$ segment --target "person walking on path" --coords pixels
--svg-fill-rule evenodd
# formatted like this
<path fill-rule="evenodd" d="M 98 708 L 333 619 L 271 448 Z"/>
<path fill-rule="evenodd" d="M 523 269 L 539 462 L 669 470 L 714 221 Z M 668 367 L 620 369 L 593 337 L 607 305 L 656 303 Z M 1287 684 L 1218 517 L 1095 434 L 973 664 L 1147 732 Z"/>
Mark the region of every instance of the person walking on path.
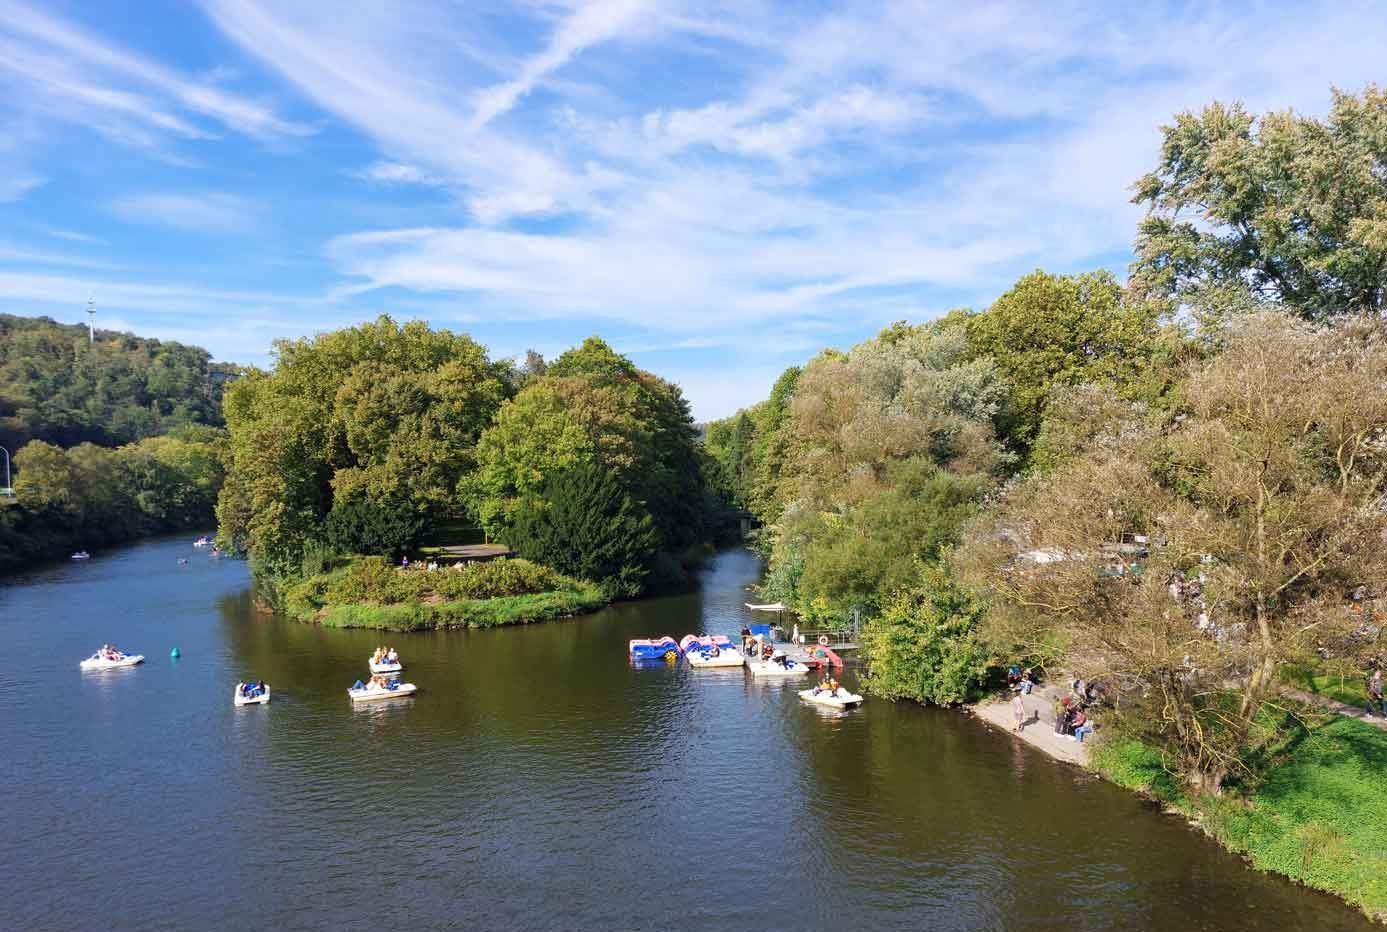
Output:
<path fill-rule="evenodd" d="M 1018 692 L 1013 695 L 1012 703 L 1014 723 L 1013 732 L 1019 733 L 1024 726 L 1026 715 L 1026 709 L 1022 693 Z"/>
<path fill-rule="evenodd" d="M 1374 714 L 1387 718 L 1387 700 L 1384 700 L 1384 683 L 1382 670 L 1378 668 L 1373 671 L 1367 683 L 1368 704 L 1367 711 L 1370 716 Z"/>

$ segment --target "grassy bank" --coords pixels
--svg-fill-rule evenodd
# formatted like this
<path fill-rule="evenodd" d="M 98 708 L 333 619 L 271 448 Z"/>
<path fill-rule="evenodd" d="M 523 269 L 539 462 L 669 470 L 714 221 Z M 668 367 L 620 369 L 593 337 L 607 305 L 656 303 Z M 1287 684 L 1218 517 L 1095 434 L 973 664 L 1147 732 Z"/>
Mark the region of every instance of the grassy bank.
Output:
<path fill-rule="evenodd" d="M 1387 799 L 1381 779 L 1387 764 L 1387 732 L 1348 718 L 1303 710 L 1303 721 L 1290 720 L 1274 740 L 1254 754 L 1256 776 L 1230 786 L 1220 799 L 1190 797 L 1181 783 L 1163 768 L 1159 754 L 1137 742 L 1115 737 L 1096 746 L 1090 763 L 1098 772 L 1119 785 L 1144 792 L 1188 816 L 1224 846 L 1247 857 L 1255 868 L 1277 872 L 1308 886 L 1336 894 L 1378 920 L 1387 919 Z"/>
<path fill-rule="evenodd" d="M 597 586 L 571 578 L 523 560 L 497 560 L 460 569 L 402 570 L 374 557 L 352 559 L 306 579 L 289 589 L 284 600 L 285 611 L 296 619 L 329 627 L 370 628 L 404 631 L 465 627 L 488 627 L 544 621 L 591 612 L 607 604 L 611 599 Z"/>

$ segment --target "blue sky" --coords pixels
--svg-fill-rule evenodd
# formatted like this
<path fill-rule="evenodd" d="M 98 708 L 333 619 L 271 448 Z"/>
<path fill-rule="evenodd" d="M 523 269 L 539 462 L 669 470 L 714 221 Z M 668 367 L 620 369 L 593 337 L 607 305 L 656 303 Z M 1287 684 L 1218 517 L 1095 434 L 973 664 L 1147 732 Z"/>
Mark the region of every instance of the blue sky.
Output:
<path fill-rule="evenodd" d="M 499 356 L 536 349 L 551 357 L 593 332 L 685 389 L 699 418 L 719 417 L 762 398 L 778 373 L 827 345 L 848 346 L 896 319 L 925 320 L 957 305 L 983 306 L 1027 270 L 1124 269 L 1137 217 L 1126 188 L 1154 163 L 1160 122 L 1215 99 L 1322 114 L 1332 85 L 1353 91 L 1380 79 L 1387 20 L 1379 4 L 1101 4 L 785 3 L 642 0 L 489 3 L 485 0 L 143 0 L 137 4 L 0 1 L 0 310 L 78 320 L 91 294 L 102 325 L 206 346 L 218 359 L 267 364 L 272 339 L 305 335 L 387 313 L 469 332 Z"/>

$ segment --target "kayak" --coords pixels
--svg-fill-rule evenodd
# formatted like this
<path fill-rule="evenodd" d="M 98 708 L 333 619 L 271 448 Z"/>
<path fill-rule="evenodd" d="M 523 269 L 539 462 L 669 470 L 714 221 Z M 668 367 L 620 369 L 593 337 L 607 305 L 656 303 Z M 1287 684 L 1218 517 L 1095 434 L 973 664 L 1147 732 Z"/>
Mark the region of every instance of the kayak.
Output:
<path fill-rule="evenodd" d="M 391 688 L 378 689 L 358 688 L 351 688 L 347 690 L 349 697 L 355 702 L 380 700 L 398 698 L 412 694 L 417 691 L 417 685 L 410 683 L 398 683 Z"/>
<path fill-rule="evenodd" d="M 79 667 L 84 670 L 92 670 L 111 669 L 136 666 L 144 661 L 143 655 L 134 655 L 122 654 L 118 659 L 105 659 L 98 653 L 80 662 Z"/>
<path fill-rule="evenodd" d="M 787 659 L 784 666 L 773 661 L 755 661 L 747 662 L 746 666 L 753 675 L 770 676 L 793 676 L 802 675 L 810 672 L 810 668 L 805 664 L 794 660 Z"/>
<path fill-rule="evenodd" d="M 396 673 L 402 671 L 403 667 L 401 662 L 397 661 L 391 662 L 375 662 L 368 659 L 368 665 L 372 674 L 381 674 Z"/>
<path fill-rule="evenodd" d="M 242 706 L 256 704 L 266 704 L 270 701 L 271 695 L 271 689 L 267 686 L 257 695 L 250 697 L 243 695 L 242 691 L 243 683 L 238 683 L 234 690 L 233 699 L 235 706 Z"/>
<path fill-rule="evenodd" d="M 816 692 L 813 688 L 798 692 L 801 699 L 822 705 L 842 709 L 850 708 L 861 704 L 864 698 L 860 695 L 854 694 L 841 687 L 832 693 L 826 690 Z"/>
<path fill-rule="evenodd" d="M 78 561 L 90 559 L 90 555 L 85 551 L 79 551 L 71 554 L 71 559 Z"/>

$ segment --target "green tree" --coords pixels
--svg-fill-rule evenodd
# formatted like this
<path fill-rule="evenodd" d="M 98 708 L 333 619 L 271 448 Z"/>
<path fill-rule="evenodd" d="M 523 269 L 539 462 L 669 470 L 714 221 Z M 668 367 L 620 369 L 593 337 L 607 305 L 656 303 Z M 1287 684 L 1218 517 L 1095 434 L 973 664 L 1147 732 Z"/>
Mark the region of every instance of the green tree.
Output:
<path fill-rule="evenodd" d="M 988 649 L 980 633 L 986 606 L 952 580 L 947 571 L 937 564 L 919 564 L 911 584 L 896 591 L 880 616 L 869 621 L 862 631 L 863 654 L 869 665 L 867 684 L 872 693 L 890 699 L 903 699 L 943 705 L 969 701 L 986 678 L 991 661 Z"/>
<path fill-rule="evenodd" d="M 252 372 L 229 388 L 224 405 L 229 433 L 227 479 L 217 508 L 222 540 L 229 546 L 248 551 L 258 574 L 295 574 L 301 566 L 305 542 L 323 537 L 324 523 L 338 499 L 355 502 L 368 498 L 391 502 L 409 512 L 398 519 L 407 527 L 452 511 L 459 497 L 459 484 L 474 470 L 477 440 L 510 390 L 510 366 L 488 361 L 484 348 L 466 336 L 431 329 L 420 321 L 400 325 L 383 316 L 373 322 L 304 340 L 276 342 L 276 365 L 271 373 Z M 374 527 L 379 523 L 339 517 L 336 527 Z M 361 516 L 360 507 L 351 503 L 340 513 Z"/>
<path fill-rule="evenodd" d="M 0 444 L 14 451 L 33 438 L 66 447 L 89 441 L 106 447 L 127 443 L 190 424 L 220 425 L 222 387 L 239 372 L 238 367 L 212 363 L 205 349 L 99 330 L 93 344 L 85 326 L 59 324 L 47 318 L 27 318 L 0 314 Z"/>
<path fill-rule="evenodd" d="M 650 515 L 634 503 L 613 473 L 586 461 L 552 473 L 545 482 L 539 495 L 527 495 L 514 510 L 508 531 L 509 544 L 523 557 L 567 574 L 598 583 L 613 596 L 634 596 L 640 593 L 660 542 Z"/>
<path fill-rule="evenodd" d="M 998 433 L 1014 451 L 1026 453 L 1038 434 L 1052 389 L 1058 386 L 1092 384 L 1117 391 L 1125 397 L 1158 398 L 1167 386 L 1169 367 L 1163 364 L 1178 343 L 1160 324 L 1161 312 L 1155 303 L 1123 300 L 1122 290 L 1109 272 L 1098 272 L 1075 276 L 1053 276 L 1039 270 L 1022 278 L 983 313 L 968 315 L 963 321 L 972 355 L 992 360 L 1009 388 L 996 417 Z"/>
<path fill-rule="evenodd" d="M 1387 551 L 1382 546 L 1383 492 L 1387 485 L 1387 328 L 1380 319 L 1350 319 L 1330 329 L 1317 329 L 1280 313 L 1245 317 L 1230 329 L 1227 349 L 1192 373 L 1179 417 L 1119 432 L 1054 470 L 1019 483 L 971 532 L 957 559 L 968 578 L 985 582 L 991 605 L 989 639 L 1034 656 L 1063 657 L 1091 678 L 1120 675 L 1141 685 L 1123 699 L 1139 705 L 1142 733 L 1202 792 L 1217 793 L 1230 772 L 1242 770 L 1259 712 L 1277 688 L 1276 668 L 1319 649 L 1351 650 L 1363 621 L 1350 611 L 1346 596 L 1387 576 Z"/>
<path fill-rule="evenodd" d="M 1132 283 L 1149 294 L 1197 306 L 1216 296 L 1250 288 L 1256 299 L 1281 303 L 1308 319 L 1322 319 L 1346 313 L 1379 312 L 1387 308 L 1387 92 L 1370 84 L 1360 96 L 1334 91 L 1333 105 L 1326 121 L 1282 111 L 1254 117 L 1239 104 L 1214 103 L 1199 113 L 1182 112 L 1165 128 L 1159 165 L 1136 183 L 1134 200 L 1149 210 L 1139 229 Z"/>
<path fill-rule="evenodd" d="M 702 449 L 687 404 L 678 388 L 641 370 L 594 337 L 549 364 L 548 370 L 503 406 L 477 446 L 478 470 L 466 488 L 472 509 L 493 535 L 503 538 L 512 532 L 519 509 L 531 507 L 530 499 L 541 496 L 551 476 L 585 466 L 609 472 L 635 504 L 649 514 L 658 535 L 660 551 L 673 560 L 707 539 L 716 499 L 708 478 L 709 462 Z"/>

